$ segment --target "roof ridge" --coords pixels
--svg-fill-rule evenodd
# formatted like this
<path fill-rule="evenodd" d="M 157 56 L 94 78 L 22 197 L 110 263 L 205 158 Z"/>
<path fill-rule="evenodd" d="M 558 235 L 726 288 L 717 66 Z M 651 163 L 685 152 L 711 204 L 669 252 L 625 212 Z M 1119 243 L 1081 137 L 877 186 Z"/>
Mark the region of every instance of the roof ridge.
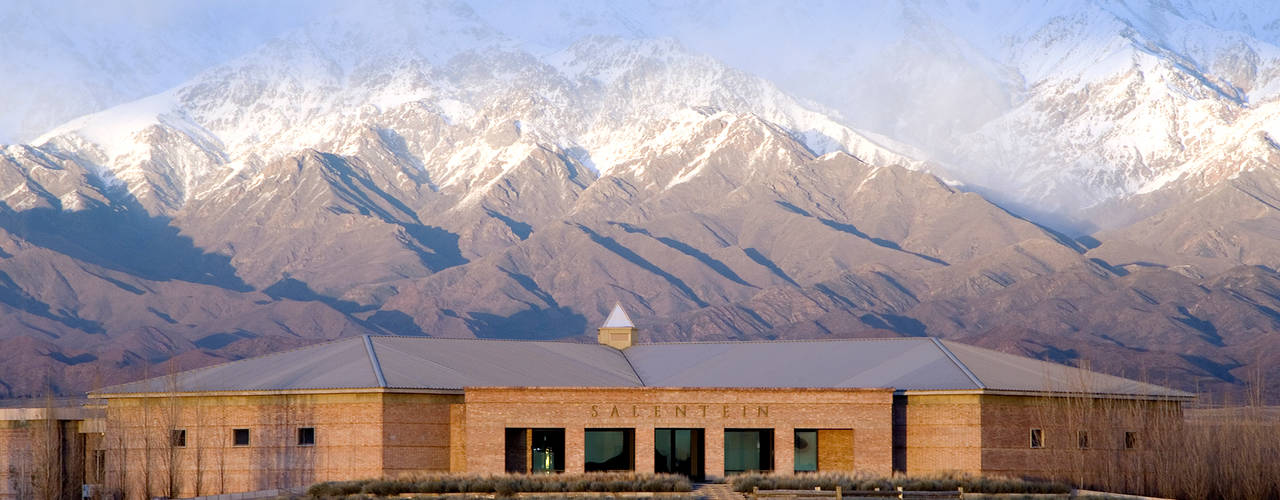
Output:
<path fill-rule="evenodd" d="M 384 388 L 388 387 L 381 365 L 380 361 L 377 355 L 370 335 L 363 335 L 363 341 L 374 373 L 380 387 Z"/>
<path fill-rule="evenodd" d="M 615 349 L 624 360 L 631 369 L 641 387 L 648 387 L 648 385 L 645 381 L 640 375 L 638 371 L 633 364 L 630 359 L 626 354 L 625 350 L 619 350 Z"/>
<path fill-rule="evenodd" d="M 980 389 L 987 389 L 986 385 L 963 363 L 958 359 L 955 355 L 941 340 L 936 337 L 929 337 L 932 341 L 964 374 Z"/>
<path fill-rule="evenodd" d="M 205 371 L 235 363 L 257 359 L 273 357 L 311 348 L 315 348 L 326 345 L 352 341 L 359 339 L 361 337 L 347 337 L 332 339 L 327 341 L 304 345 L 288 349 L 240 359 L 230 360 L 201 367 L 184 370 L 176 372 L 176 375 L 180 375 L 191 374 Z M 168 376 L 169 375 L 158 375 L 112 385 L 87 393 L 110 394 L 105 390 L 140 383 Z"/>

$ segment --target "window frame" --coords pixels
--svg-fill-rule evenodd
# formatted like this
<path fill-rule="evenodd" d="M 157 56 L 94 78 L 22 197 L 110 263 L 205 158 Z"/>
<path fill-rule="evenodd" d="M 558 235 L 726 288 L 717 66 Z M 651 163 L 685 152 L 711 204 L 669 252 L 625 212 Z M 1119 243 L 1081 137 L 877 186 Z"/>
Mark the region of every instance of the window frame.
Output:
<path fill-rule="evenodd" d="M 1123 441 L 1124 449 L 1129 450 L 1135 450 L 1139 448 L 1138 435 L 1137 431 L 1124 431 Z"/>
<path fill-rule="evenodd" d="M 1042 428 L 1031 428 L 1029 436 L 1029 447 L 1032 449 L 1041 449 L 1045 448 L 1045 443 L 1044 432 Z"/>
<path fill-rule="evenodd" d="M 178 448 L 185 448 L 187 445 L 187 429 L 171 429 L 170 442 L 171 447 Z"/>
<path fill-rule="evenodd" d="M 1081 429 L 1077 431 L 1077 445 L 1078 449 L 1090 449 L 1090 445 L 1089 436 L 1088 430 Z"/>
<path fill-rule="evenodd" d="M 239 447 L 246 447 L 251 445 L 251 432 L 249 428 L 232 428 L 232 446 Z M 242 431 L 244 436 L 244 443 L 239 442 L 239 438 Z"/>

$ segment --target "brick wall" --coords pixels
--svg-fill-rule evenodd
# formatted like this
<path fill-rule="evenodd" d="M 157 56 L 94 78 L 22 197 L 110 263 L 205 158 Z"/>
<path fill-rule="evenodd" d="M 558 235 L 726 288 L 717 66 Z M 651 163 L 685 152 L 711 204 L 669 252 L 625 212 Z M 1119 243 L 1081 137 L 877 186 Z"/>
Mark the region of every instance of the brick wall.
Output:
<path fill-rule="evenodd" d="M 504 428 L 565 428 L 566 472 L 583 471 L 582 441 L 585 428 L 635 428 L 636 471 L 654 471 L 653 441 L 655 428 L 704 428 L 705 473 L 709 476 L 724 475 L 723 429 L 728 428 L 774 428 L 774 469 L 781 471 L 793 470 L 794 429 L 849 429 L 851 433 L 851 468 L 881 474 L 890 473 L 892 453 L 892 390 L 883 389 L 684 389 L 662 388 L 467 388 L 465 399 L 467 472 L 500 474 L 504 465 Z"/>
<path fill-rule="evenodd" d="M 982 468 L 982 431 L 983 417 L 980 395 L 952 395 L 942 394 L 900 396 L 896 398 L 895 421 L 897 467 L 909 474 L 928 474 L 949 471 L 979 473 Z"/>
<path fill-rule="evenodd" d="M 109 399 L 107 422 L 102 444 L 107 456 L 105 485 L 109 490 L 124 491 L 130 499 L 164 495 L 189 496 L 241 492 L 280 488 L 302 488 L 318 481 L 374 477 L 422 469 L 449 470 L 449 403 L 460 401 L 461 396 L 372 393 L 335 393 L 323 394 L 198 396 Z M 250 429 L 250 443 L 246 447 L 233 444 L 233 429 Z M 315 445 L 299 445 L 298 428 L 313 427 Z M 186 430 L 186 446 L 177 447 L 169 445 L 173 428 Z"/>
<path fill-rule="evenodd" d="M 984 473 L 1061 479 L 1083 484 L 1091 484 L 1122 488 L 1128 483 L 1138 483 L 1151 461 L 1170 451 L 1161 447 L 1166 437 L 1179 431 L 1183 419 L 1180 404 L 1175 402 L 1140 401 L 1087 398 L 1051 398 L 996 396 L 988 395 L 982 398 L 983 441 L 982 466 Z M 1044 445 L 1037 450 L 1030 447 L 1031 429 L 1040 429 Z M 1133 432 L 1137 438 L 1136 448 L 1126 449 L 1125 432 Z M 1087 443 L 1081 448 L 1080 435 L 1082 431 L 1087 434 Z"/>
<path fill-rule="evenodd" d="M 0 480 L 0 500 L 14 500 L 20 498 L 30 498 L 33 486 L 31 476 L 33 472 L 32 447 L 29 428 L 30 423 L 23 421 L 0 421 Z"/>

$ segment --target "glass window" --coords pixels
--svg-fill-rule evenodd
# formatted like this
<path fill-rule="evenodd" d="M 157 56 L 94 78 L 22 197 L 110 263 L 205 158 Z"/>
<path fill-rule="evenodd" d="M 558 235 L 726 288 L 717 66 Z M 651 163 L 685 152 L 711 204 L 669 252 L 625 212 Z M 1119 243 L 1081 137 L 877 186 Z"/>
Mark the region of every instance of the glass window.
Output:
<path fill-rule="evenodd" d="M 705 471 L 703 462 L 704 458 L 704 430 L 699 428 L 683 429 L 661 429 L 655 429 L 655 472 L 664 473 L 683 474 L 696 481 L 703 479 Z"/>
<path fill-rule="evenodd" d="M 813 472 L 818 470 L 818 431 L 814 430 L 796 430 L 794 441 L 794 463 L 796 472 Z"/>
<path fill-rule="evenodd" d="M 233 429 L 233 446 L 248 446 L 250 443 L 250 433 L 249 429 Z"/>
<path fill-rule="evenodd" d="M 531 438 L 532 473 L 555 473 L 564 471 L 564 429 L 532 429 L 530 434 Z"/>
<path fill-rule="evenodd" d="M 186 447 L 186 429 L 173 429 L 171 435 L 171 445 L 175 447 Z"/>
<path fill-rule="evenodd" d="M 1079 430 L 1077 435 L 1078 439 L 1078 448 L 1083 449 L 1089 449 L 1089 438 L 1087 430 Z"/>
<path fill-rule="evenodd" d="M 298 433 L 297 444 L 302 446 L 313 445 L 315 444 L 315 429 L 312 427 L 304 427 L 298 429 Z"/>
<path fill-rule="evenodd" d="M 773 429 L 725 429 L 725 474 L 751 471 L 771 471 L 773 467 L 773 455 L 772 451 Z"/>
<path fill-rule="evenodd" d="M 634 471 L 634 429 L 585 429 L 584 448 L 585 468 L 586 472 L 599 471 Z"/>
<path fill-rule="evenodd" d="M 1125 449 L 1136 449 L 1138 444 L 1136 432 L 1129 431 L 1124 433 L 1124 441 Z"/>
<path fill-rule="evenodd" d="M 1031 429 L 1030 434 L 1030 448 L 1042 448 L 1044 444 L 1043 437 L 1043 433 L 1042 429 Z"/>

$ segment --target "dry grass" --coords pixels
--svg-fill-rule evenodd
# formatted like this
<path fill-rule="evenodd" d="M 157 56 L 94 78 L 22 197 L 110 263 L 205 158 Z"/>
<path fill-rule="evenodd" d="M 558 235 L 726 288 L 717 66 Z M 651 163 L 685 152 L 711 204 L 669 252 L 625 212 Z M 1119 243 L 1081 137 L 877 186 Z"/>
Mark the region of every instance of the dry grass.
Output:
<path fill-rule="evenodd" d="M 1069 493 L 1072 489 L 1064 483 L 1047 481 L 1034 481 L 994 476 L 980 476 L 965 474 L 942 474 L 917 476 L 903 475 L 883 476 L 853 473 L 823 473 L 767 474 L 752 473 L 734 476 L 728 481 L 735 492 L 749 492 L 756 487 L 763 489 L 801 489 L 808 490 L 820 487 L 825 490 L 834 490 L 837 485 L 844 491 L 869 490 L 892 490 L 899 486 L 908 491 L 953 491 L 962 486 L 966 492 L 985 493 L 1023 493 L 1028 494 Z"/>
<path fill-rule="evenodd" d="M 308 488 L 307 495 L 313 498 L 344 498 L 350 495 L 367 495 L 376 497 L 395 496 L 403 494 L 428 494 L 461 493 L 494 494 L 498 496 L 512 496 L 517 493 L 611 492 L 615 493 L 632 492 L 690 492 L 693 484 L 684 476 L 665 474 L 609 473 L 587 473 L 583 474 L 533 475 L 446 475 L 438 474 L 406 477 L 317 483 Z"/>

